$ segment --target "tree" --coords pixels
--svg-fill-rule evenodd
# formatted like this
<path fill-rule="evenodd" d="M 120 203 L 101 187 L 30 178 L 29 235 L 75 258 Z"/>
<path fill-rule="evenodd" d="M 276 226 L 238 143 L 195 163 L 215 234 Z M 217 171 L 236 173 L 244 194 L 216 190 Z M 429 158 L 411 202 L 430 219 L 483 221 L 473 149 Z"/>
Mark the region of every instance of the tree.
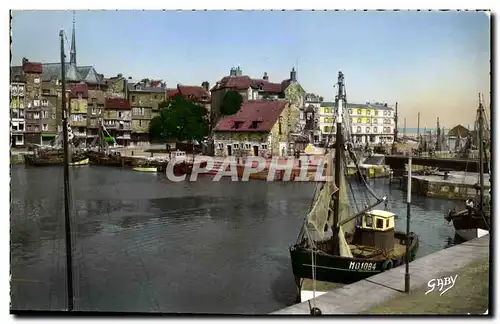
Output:
<path fill-rule="evenodd" d="M 234 91 L 229 91 L 227 92 L 226 92 L 222 100 L 220 111 L 221 115 L 224 116 L 232 115 L 238 112 L 240 109 L 243 102 L 243 97 L 238 92 Z"/>
<path fill-rule="evenodd" d="M 160 111 L 158 116 L 152 119 L 150 123 L 149 131 L 152 138 L 164 140 L 174 139 L 178 141 L 193 140 L 202 141 L 208 132 L 208 114 L 207 109 L 203 106 L 193 102 L 186 101 L 182 96 L 178 95 L 170 100 L 159 104 Z"/>

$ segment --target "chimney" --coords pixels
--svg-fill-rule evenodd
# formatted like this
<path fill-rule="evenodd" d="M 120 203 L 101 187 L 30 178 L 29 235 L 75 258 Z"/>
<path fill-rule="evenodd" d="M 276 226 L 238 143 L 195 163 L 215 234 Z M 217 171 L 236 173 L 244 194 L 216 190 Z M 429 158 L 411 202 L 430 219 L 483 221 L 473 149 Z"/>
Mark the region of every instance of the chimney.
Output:
<path fill-rule="evenodd" d="M 269 80 L 269 78 L 267 72 L 264 72 L 264 74 L 263 79 L 267 81 Z"/>
<path fill-rule="evenodd" d="M 22 61 L 22 65 L 24 65 L 29 62 L 27 58 L 25 57 L 23 57 Z"/>
<path fill-rule="evenodd" d="M 238 66 L 236 70 L 236 75 L 238 76 L 242 76 L 242 71 L 240 67 Z"/>
<path fill-rule="evenodd" d="M 204 81 L 201 86 L 208 92 L 209 90 L 209 83 L 208 81 Z"/>
<path fill-rule="evenodd" d="M 294 82 L 296 82 L 297 81 L 295 68 L 292 68 L 291 72 L 290 73 L 290 80 Z"/>
<path fill-rule="evenodd" d="M 233 66 L 230 71 L 230 76 L 236 76 L 237 72 L 237 71 Z"/>

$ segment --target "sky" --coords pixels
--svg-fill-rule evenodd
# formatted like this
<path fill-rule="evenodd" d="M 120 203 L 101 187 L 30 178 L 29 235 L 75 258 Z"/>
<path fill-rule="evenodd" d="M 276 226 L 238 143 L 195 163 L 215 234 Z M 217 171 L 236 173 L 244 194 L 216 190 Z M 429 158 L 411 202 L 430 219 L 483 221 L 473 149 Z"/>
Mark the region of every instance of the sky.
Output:
<path fill-rule="evenodd" d="M 344 72 L 348 102 L 361 103 L 368 101 L 386 102 L 391 105 L 398 103 L 401 126 L 405 117 L 407 127 L 417 127 L 417 113 L 421 112 L 420 127 L 435 127 L 437 116 L 444 127 L 473 123 L 478 105 L 478 93 L 483 92 L 488 109 L 490 94 L 490 18 L 481 12 L 406 12 L 244 11 L 75 11 L 77 65 L 93 65 L 97 71 L 108 77 L 121 73 L 136 80 L 146 77 L 165 80 L 170 89 L 178 84 L 199 85 L 206 80 L 212 85 L 226 75 L 233 66 L 240 66 L 244 74 L 259 79 L 266 71 L 271 81 L 279 82 L 288 78 L 293 67 L 297 68 L 299 81 L 306 91 L 323 96 L 326 101 L 333 101 L 338 70 Z M 13 11 L 11 24 L 12 36 L 12 65 L 20 65 L 23 57 L 36 62 L 58 62 L 60 58 L 59 30 L 65 30 L 65 50 L 69 61 L 73 15 L 72 11 Z"/>

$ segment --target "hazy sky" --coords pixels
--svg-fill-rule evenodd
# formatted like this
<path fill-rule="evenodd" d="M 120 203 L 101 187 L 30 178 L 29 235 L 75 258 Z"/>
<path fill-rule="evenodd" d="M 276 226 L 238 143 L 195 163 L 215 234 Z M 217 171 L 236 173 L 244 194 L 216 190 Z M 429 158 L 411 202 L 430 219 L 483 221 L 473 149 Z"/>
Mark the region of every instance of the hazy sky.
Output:
<path fill-rule="evenodd" d="M 401 123 L 406 116 L 408 127 L 417 127 L 417 112 L 421 111 L 421 126 L 434 127 L 437 116 L 445 127 L 473 122 L 477 105 L 477 93 L 482 91 L 489 104 L 490 78 L 490 21 L 484 13 L 468 12 L 272 12 L 188 12 L 134 11 L 76 11 L 76 41 L 78 65 L 93 65 L 99 73 L 111 76 L 121 73 L 136 80 L 144 77 L 164 79 L 170 88 L 179 84 L 199 84 L 206 79 L 212 85 L 228 74 L 231 67 L 239 65 L 245 74 L 260 78 L 267 71 L 271 81 L 279 82 L 289 77 L 289 70 L 298 63 L 298 77 L 305 90 L 321 95 L 327 100 L 333 100 L 337 71 L 343 70 L 346 80 L 348 101 L 362 103 L 366 101 L 399 102 Z M 65 43 L 68 60 L 73 15 L 71 11 L 14 11 L 12 21 L 12 64 L 19 65 L 23 56 L 32 61 L 55 62 L 59 60 L 59 30 L 64 29 L 67 36 Z"/>

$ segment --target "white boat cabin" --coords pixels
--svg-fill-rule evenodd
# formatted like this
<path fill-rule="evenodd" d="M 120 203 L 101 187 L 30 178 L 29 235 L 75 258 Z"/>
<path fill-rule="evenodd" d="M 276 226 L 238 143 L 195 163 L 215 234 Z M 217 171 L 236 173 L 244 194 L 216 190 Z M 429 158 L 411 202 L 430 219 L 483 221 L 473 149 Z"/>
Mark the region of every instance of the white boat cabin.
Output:
<path fill-rule="evenodd" d="M 382 249 L 386 251 L 390 251 L 394 249 L 395 214 L 391 212 L 382 210 L 372 210 L 365 213 L 361 218 L 361 220 L 355 231 L 353 244 L 368 246 L 378 249 Z"/>

